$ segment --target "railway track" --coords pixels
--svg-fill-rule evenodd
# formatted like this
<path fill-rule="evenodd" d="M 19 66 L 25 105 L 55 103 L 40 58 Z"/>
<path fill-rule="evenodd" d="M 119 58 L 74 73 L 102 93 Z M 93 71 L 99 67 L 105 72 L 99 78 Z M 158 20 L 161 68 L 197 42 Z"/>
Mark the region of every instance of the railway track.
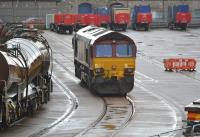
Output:
<path fill-rule="evenodd" d="M 113 136 L 115 135 L 129 123 L 129 121 L 131 121 L 134 115 L 135 109 L 133 100 L 129 97 L 128 96 L 124 97 L 102 97 L 103 103 L 104 101 L 104 106 L 102 111 L 99 117 L 94 121 L 87 127 L 83 130 L 75 135 L 75 137 L 89 136 L 93 137 L 94 136 L 103 136 L 101 137 L 110 136 L 108 137 Z M 60 66 L 60 67 L 66 71 L 73 77 L 74 77 L 74 72 L 71 71 L 65 64 L 61 63 L 56 59 L 54 59 L 54 62 Z M 66 49 L 67 48 L 68 50 L 69 46 L 71 48 L 70 44 L 61 40 L 58 41 L 60 42 L 59 46 L 61 46 Z M 59 56 L 61 56 L 69 61 L 73 64 L 73 60 L 69 58 L 69 57 L 62 53 L 59 53 Z M 47 35 L 50 37 L 52 37 L 51 33 Z M 65 46 L 63 45 L 65 42 Z"/>
<path fill-rule="evenodd" d="M 115 135 L 116 134 L 127 125 L 129 121 L 131 121 L 134 115 L 135 109 L 133 101 L 130 97 L 126 96 L 128 97 L 102 97 L 102 98 L 104 102 L 104 108 L 101 114 L 97 119 L 86 128 L 75 136 L 76 137 L 92 136 L 96 136 L 97 133 L 99 133 L 98 136 L 102 136 L 103 137 L 108 136 L 110 137 Z M 73 77 L 74 77 L 74 73 L 73 73 L 66 67 L 61 63 L 59 63 L 59 61 L 55 59 L 53 60 L 58 64 Z M 62 56 L 64 56 L 63 53 Z"/>
<path fill-rule="evenodd" d="M 69 101 L 70 99 L 71 103 L 69 104 L 71 104 L 69 108 L 68 108 L 64 114 L 55 121 L 48 126 L 36 132 L 29 136 L 30 137 L 39 137 L 44 135 L 53 128 L 61 123 L 65 120 L 69 118 L 76 109 L 78 106 L 78 101 L 74 94 L 59 80 L 58 79 L 55 75 L 54 73 L 52 77 L 54 83 L 62 90 L 64 90 L 62 91 L 66 93 L 65 94 L 67 97 Z"/>
<path fill-rule="evenodd" d="M 127 96 L 128 97 L 103 97 L 103 98 L 105 105 L 104 110 L 101 115 L 97 120 L 90 124 L 90 126 L 75 136 L 76 137 L 85 137 L 83 136 L 89 137 L 91 136 L 92 137 L 96 136 L 101 137 L 107 137 L 107 136 L 111 137 L 115 135 L 127 125 L 132 119 L 134 115 L 135 109 L 134 104 L 132 99 Z"/>

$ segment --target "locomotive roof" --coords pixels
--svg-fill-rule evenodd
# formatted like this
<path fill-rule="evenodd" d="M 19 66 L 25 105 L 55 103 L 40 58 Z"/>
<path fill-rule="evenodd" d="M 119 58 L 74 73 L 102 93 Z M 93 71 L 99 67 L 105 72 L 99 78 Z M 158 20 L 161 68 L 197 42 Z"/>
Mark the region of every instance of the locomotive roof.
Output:
<path fill-rule="evenodd" d="M 79 30 L 77 33 L 77 37 L 83 37 L 91 44 L 89 45 L 93 45 L 95 42 L 97 40 L 104 37 L 108 39 L 108 38 L 117 39 L 115 40 L 120 39 L 127 39 L 132 42 L 134 43 L 134 41 L 132 39 L 125 35 L 121 33 L 105 29 L 105 28 L 93 26 L 88 26 L 84 28 Z"/>

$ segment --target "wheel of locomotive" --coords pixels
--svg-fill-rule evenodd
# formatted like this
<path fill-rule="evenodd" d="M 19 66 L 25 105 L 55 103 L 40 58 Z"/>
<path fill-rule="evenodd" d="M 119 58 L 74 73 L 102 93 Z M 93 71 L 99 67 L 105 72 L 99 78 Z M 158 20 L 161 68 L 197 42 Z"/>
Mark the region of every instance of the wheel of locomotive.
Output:
<path fill-rule="evenodd" d="M 81 87 L 86 87 L 87 85 L 86 81 L 84 79 L 84 75 L 83 77 L 84 74 L 85 73 L 80 71 L 80 81 L 81 79 L 80 83 Z"/>
<path fill-rule="evenodd" d="M 75 76 L 79 78 L 80 78 L 80 74 L 79 70 L 75 64 Z"/>
<path fill-rule="evenodd" d="M 85 87 L 87 85 L 83 79 L 82 77 L 80 83 L 81 87 Z"/>
<path fill-rule="evenodd" d="M 91 89 L 91 77 L 87 75 L 87 83 L 88 89 Z"/>
<path fill-rule="evenodd" d="M 53 92 L 53 84 L 52 80 L 50 80 L 47 86 L 49 88 L 47 89 L 49 93 L 52 92 Z"/>

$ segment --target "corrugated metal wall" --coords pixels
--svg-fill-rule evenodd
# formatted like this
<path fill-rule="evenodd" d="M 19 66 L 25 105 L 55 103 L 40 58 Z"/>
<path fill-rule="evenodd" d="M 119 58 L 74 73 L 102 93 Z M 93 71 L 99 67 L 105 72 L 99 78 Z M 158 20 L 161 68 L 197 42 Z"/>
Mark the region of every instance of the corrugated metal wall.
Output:
<path fill-rule="evenodd" d="M 67 0 L 64 2 L 57 2 L 53 0 L 35 0 L 23 0 L 5 0 L 0 2 L 0 18 L 6 22 L 11 21 L 20 21 L 25 19 L 29 17 L 41 17 L 45 19 L 46 14 L 49 14 L 57 12 L 64 12 L 77 13 L 78 11 L 78 5 L 82 3 L 88 3 L 92 4 L 92 8 L 94 9 L 95 7 L 102 6 L 107 6 L 115 2 L 121 2 L 125 4 L 123 5 L 128 5 L 128 7 L 132 7 L 137 4 L 141 4 L 145 3 L 150 5 L 152 9 L 153 16 L 153 20 L 154 24 L 161 24 L 167 21 L 167 9 L 169 5 L 175 4 L 179 4 L 184 3 L 189 4 L 191 11 L 192 11 L 193 19 L 192 23 L 200 23 L 200 0 L 148 0 L 144 1 L 138 0 L 89 0 Z"/>
<path fill-rule="evenodd" d="M 56 8 L 57 8 L 56 3 L 57 2 L 34 2 L 26 1 L 20 2 L 13 1 L 15 2 L 0 2 L 0 18 L 5 21 L 7 22 L 16 21 L 21 21 L 29 17 L 40 17 L 44 18 L 45 17 L 47 13 L 51 13 L 55 12 Z"/>

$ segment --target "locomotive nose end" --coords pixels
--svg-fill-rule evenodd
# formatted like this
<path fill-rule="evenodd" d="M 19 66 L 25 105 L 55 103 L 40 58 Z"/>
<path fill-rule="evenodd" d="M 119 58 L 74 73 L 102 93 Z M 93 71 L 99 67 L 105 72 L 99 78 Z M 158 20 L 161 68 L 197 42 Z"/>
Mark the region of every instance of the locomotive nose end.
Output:
<path fill-rule="evenodd" d="M 6 59 L 2 53 L 1 51 L 0 53 L 0 92 L 2 90 L 5 85 L 5 82 L 9 81 L 8 80 L 9 71 L 8 64 Z"/>

